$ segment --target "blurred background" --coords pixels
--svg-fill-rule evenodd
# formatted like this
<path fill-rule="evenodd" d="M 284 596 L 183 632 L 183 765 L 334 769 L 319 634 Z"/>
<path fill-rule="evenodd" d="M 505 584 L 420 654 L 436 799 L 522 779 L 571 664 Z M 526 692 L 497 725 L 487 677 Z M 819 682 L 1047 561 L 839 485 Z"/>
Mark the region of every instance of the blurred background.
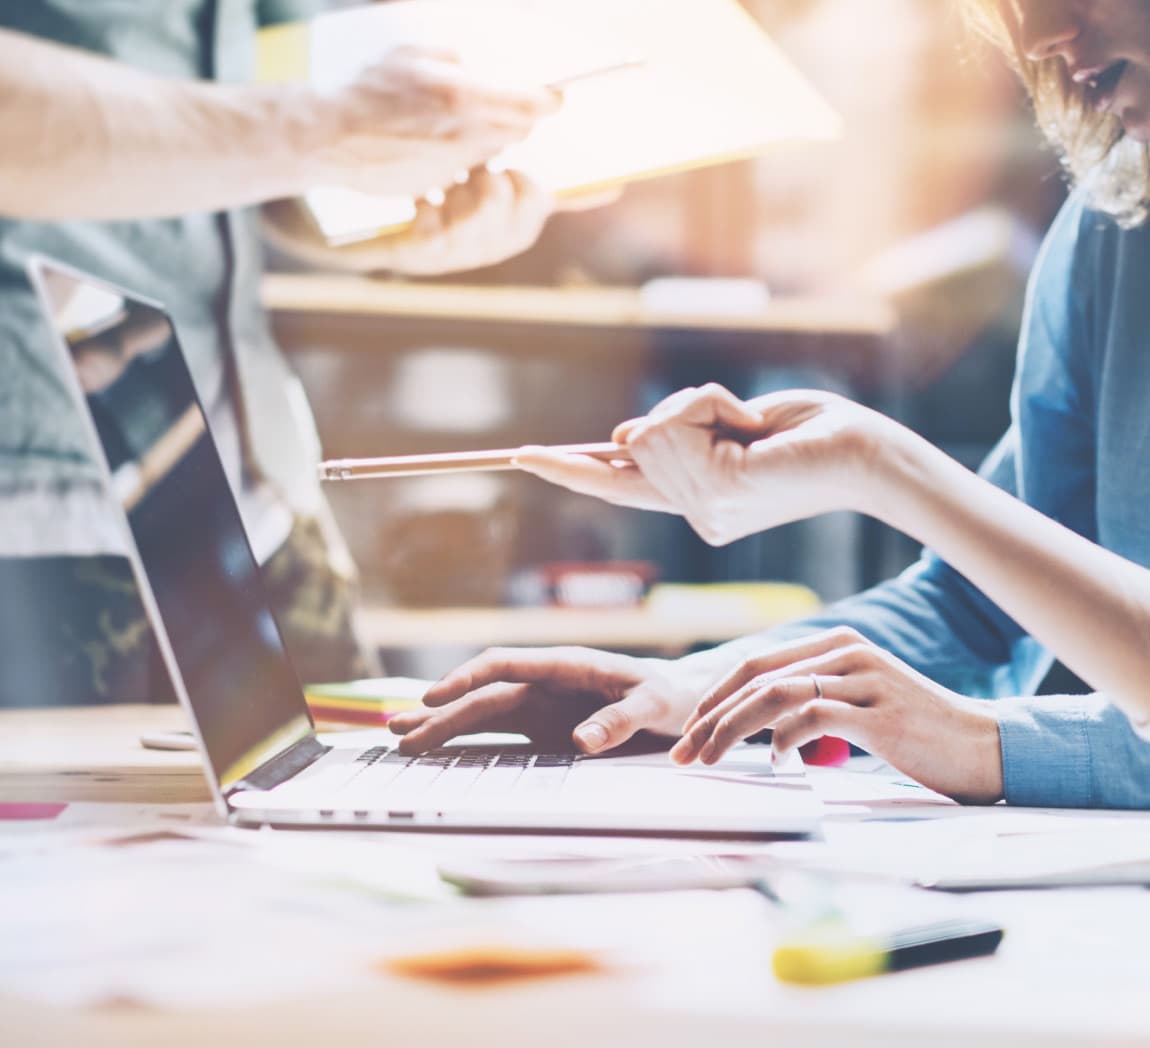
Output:
<path fill-rule="evenodd" d="M 744 5 L 843 118 L 845 132 L 836 142 L 780 148 L 760 158 L 636 184 L 608 208 L 556 216 L 530 253 L 488 270 L 399 286 L 384 275 L 378 309 L 298 308 L 270 293 L 277 333 L 308 389 L 328 457 L 395 454 L 607 439 L 612 426 L 684 385 L 717 381 L 746 396 L 785 386 L 819 387 L 844 392 L 893 414 L 965 462 L 975 466 L 1007 426 L 1009 385 L 1026 274 L 1065 190 L 1056 161 L 1044 150 L 1020 90 L 1000 58 L 979 44 L 940 0 L 745 0 Z M 614 509 L 512 473 L 335 484 L 328 491 L 362 574 L 370 631 L 392 671 L 435 676 L 470 648 L 492 643 L 605 642 L 603 630 L 618 621 L 618 648 L 670 651 L 805 609 L 805 600 L 831 601 L 900 570 L 919 554 L 914 544 L 874 523 L 842 515 L 791 526 L 715 551 L 674 518 Z M 622 615 L 654 581 L 665 613 L 647 632 L 625 633 Z"/>

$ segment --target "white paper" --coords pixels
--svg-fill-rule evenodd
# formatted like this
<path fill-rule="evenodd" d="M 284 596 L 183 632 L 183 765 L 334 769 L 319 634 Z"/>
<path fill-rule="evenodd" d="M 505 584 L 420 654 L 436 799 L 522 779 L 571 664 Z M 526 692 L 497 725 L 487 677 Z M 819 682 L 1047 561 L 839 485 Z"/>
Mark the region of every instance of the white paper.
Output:
<path fill-rule="evenodd" d="M 562 111 L 540 123 L 526 140 L 498 157 L 498 167 L 519 169 L 554 191 L 592 188 L 678 168 L 705 158 L 713 161 L 750 155 L 780 142 L 828 139 L 838 134 L 838 118 L 735 2 L 709 0 L 499 0 L 440 0 L 433 2 L 394 3 L 316 20 L 311 31 L 310 80 L 327 91 L 337 88 L 391 48 L 405 44 L 431 45 L 456 52 L 476 74 L 523 87 L 553 84 L 596 69 L 628 65 L 613 72 L 574 80 L 565 87 Z M 325 187 L 305 197 L 324 235 L 334 242 L 363 238 L 411 217 L 412 202 Z"/>

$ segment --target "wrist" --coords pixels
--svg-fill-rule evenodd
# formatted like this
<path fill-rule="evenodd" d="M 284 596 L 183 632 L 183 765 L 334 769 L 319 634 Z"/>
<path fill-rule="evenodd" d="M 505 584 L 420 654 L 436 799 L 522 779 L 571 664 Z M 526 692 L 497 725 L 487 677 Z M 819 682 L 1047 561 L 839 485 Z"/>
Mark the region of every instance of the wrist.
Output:
<path fill-rule="evenodd" d="M 740 638 L 706 649 L 691 653 L 670 661 L 670 674 L 678 681 L 696 691 L 698 699 L 714 685 L 733 671 L 748 659 L 771 648 L 774 642 L 760 634 Z"/>
<path fill-rule="evenodd" d="M 1002 750 L 997 720 L 987 701 L 970 699 L 965 705 L 964 716 L 967 722 L 968 747 L 966 747 L 968 764 L 963 776 L 965 785 L 961 795 L 955 798 L 966 804 L 992 805 L 1004 798 L 1004 780 L 1002 760 Z"/>
<path fill-rule="evenodd" d="M 339 182 L 338 173 L 331 159 L 342 131 L 342 119 L 333 100 L 304 85 L 277 85 L 264 88 L 253 88 L 252 105 L 265 140 L 257 139 L 263 149 L 263 156 L 276 165 L 282 186 L 278 196 L 284 197 L 297 196 L 314 186 Z"/>
<path fill-rule="evenodd" d="M 856 509 L 916 538 L 914 523 L 921 514 L 922 505 L 939 483 L 937 458 L 939 454 L 930 443 L 907 428 L 888 419 L 883 419 L 884 432 L 873 435 L 863 450 L 860 472 L 864 479 L 862 494 Z"/>

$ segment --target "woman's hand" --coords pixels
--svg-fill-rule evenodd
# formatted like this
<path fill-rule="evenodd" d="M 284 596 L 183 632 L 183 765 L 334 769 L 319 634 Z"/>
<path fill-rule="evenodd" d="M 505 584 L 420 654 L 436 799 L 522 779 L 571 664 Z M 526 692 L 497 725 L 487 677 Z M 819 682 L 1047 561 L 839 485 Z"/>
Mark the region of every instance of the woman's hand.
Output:
<path fill-rule="evenodd" d="M 575 455 L 562 455 L 531 447 L 517 456 L 518 465 L 544 479 L 625 506 L 681 514 L 707 543 L 720 545 L 765 529 L 832 510 L 851 509 L 865 511 L 882 499 L 875 462 L 896 444 L 906 446 L 919 439 L 890 419 L 843 398 L 818 391 L 785 391 L 743 402 L 719 385 L 682 390 L 666 399 L 647 416 L 618 425 L 612 438 L 630 451 L 633 463 L 606 463 Z"/>
<path fill-rule="evenodd" d="M 440 746 L 457 735 L 490 731 L 519 732 L 544 746 L 570 746 L 573 740 L 581 751 L 592 754 L 618 746 L 641 730 L 677 738 L 706 683 L 674 663 L 656 659 L 644 659 L 578 647 L 529 649 L 490 649 L 444 676 L 424 695 L 424 709 L 396 715 L 389 722 L 390 729 L 405 737 L 399 746 L 403 753 L 417 753 Z"/>
<path fill-rule="evenodd" d="M 781 755 L 825 734 L 842 737 L 862 747 L 928 787 L 966 803 L 993 803 L 1002 798 L 1003 786 L 998 728 L 989 703 L 960 696 L 934 683 L 849 628 L 837 628 L 787 645 L 746 661 L 709 690 L 687 722 L 682 738 L 670 753 L 677 763 L 714 763 L 737 742 L 762 729 L 772 728 L 774 754 Z"/>

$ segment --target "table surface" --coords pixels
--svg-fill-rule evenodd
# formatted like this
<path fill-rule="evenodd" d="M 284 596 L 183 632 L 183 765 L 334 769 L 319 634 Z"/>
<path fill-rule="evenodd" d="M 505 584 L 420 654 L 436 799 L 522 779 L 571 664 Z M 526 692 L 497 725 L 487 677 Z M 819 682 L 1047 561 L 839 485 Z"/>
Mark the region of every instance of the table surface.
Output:
<path fill-rule="evenodd" d="M 782 986 L 770 975 L 768 953 L 754 927 L 758 910 L 716 946 L 714 933 L 692 926 L 690 912 L 681 913 L 682 934 L 650 971 L 623 970 L 522 982 L 493 989 L 450 989 L 382 974 L 373 992 L 295 997 L 269 1005 L 161 1011 L 124 1005 L 72 1011 L 0 995 L 0 1040 L 6 1046 L 103 1045 L 312 1044 L 318 1034 L 406 1046 L 498 1042 L 502 1045 L 642 1044 L 931 1045 L 971 1044 L 1114 1045 L 1150 1044 L 1150 1009 L 1146 1004 L 1144 943 L 1150 930 L 1150 894 L 1136 889 L 1107 889 L 1093 892 L 991 893 L 977 897 L 979 905 L 1007 926 L 1007 939 L 997 956 L 816 990 Z M 112 707 L 90 709 L 0 712 L 0 800 L 200 802 L 208 796 L 194 754 L 145 751 L 136 743 L 140 731 L 180 727 L 181 711 L 163 707 Z"/>

